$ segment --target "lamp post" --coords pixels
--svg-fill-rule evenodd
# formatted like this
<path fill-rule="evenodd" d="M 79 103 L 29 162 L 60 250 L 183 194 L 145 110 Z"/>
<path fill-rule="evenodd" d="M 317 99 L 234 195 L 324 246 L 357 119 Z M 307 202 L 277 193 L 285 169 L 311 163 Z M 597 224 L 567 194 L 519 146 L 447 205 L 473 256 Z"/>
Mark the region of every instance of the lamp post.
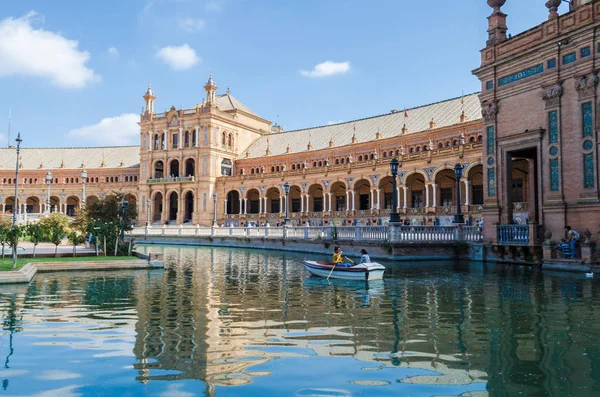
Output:
<path fill-rule="evenodd" d="M 125 219 L 125 211 L 128 205 L 128 201 L 127 200 L 123 200 L 122 205 L 122 216 L 121 233 L 121 237 L 120 239 L 122 243 L 124 241 L 124 237 Z"/>
<path fill-rule="evenodd" d="M 79 207 L 81 207 L 85 206 L 86 194 L 85 189 L 85 185 L 87 177 L 87 173 L 86 169 L 82 169 L 81 173 L 82 183 L 82 205 Z"/>
<path fill-rule="evenodd" d="M 397 189 L 397 177 L 399 165 L 399 161 L 397 158 L 393 158 L 390 164 L 392 179 L 392 211 L 390 214 L 390 224 L 400 224 L 400 219 L 399 214 L 397 211 L 398 204 Z"/>
<path fill-rule="evenodd" d="M 216 211 L 217 213 L 217 200 L 218 196 L 217 193 L 214 193 L 213 196 L 214 209 L 213 216 L 213 221 L 212 226 L 215 227 L 217 226 Z"/>
<path fill-rule="evenodd" d="M 285 215 L 284 224 L 286 227 L 290 223 L 289 214 L 289 197 L 290 185 L 287 181 L 284 185 L 284 190 L 286 195 L 285 206 Z"/>
<path fill-rule="evenodd" d="M 456 187 L 457 191 L 456 195 L 457 199 L 457 211 L 454 218 L 454 223 L 459 224 L 464 224 L 464 216 L 461 209 L 461 198 L 460 179 L 462 178 L 464 166 L 458 162 L 454 167 L 455 174 L 456 180 Z"/>
<path fill-rule="evenodd" d="M 150 218 L 151 200 L 149 197 L 146 202 L 147 206 L 147 226 L 150 226 L 151 222 Z"/>
<path fill-rule="evenodd" d="M 50 185 L 52 182 L 52 174 L 49 170 L 46 174 L 45 179 L 46 184 L 48 185 L 47 188 L 47 197 L 46 208 L 46 212 L 49 213 L 51 212 L 50 203 L 51 202 L 50 195 Z"/>
<path fill-rule="evenodd" d="M 16 147 L 16 166 L 15 189 L 14 206 L 13 211 L 13 226 L 15 226 L 17 221 L 18 200 L 18 184 L 19 164 L 20 144 L 22 143 L 22 139 L 20 137 L 20 133 L 18 133 L 18 135 L 16 139 L 15 140 L 17 144 Z"/>

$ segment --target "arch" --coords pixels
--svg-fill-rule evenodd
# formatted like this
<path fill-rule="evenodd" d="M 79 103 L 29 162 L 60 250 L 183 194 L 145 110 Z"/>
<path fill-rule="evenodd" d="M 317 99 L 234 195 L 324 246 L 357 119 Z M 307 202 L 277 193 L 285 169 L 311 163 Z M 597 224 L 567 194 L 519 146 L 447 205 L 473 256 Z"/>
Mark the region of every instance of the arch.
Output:
<path fill-rule="evenodd" d="M 229 214 L 239 214 L 240 210 L 240 195 L 238 191 L 236 190 L 232 190 L 227 193 L 226 198 L 227 196 L 226 213 Z"/>
<path fill-rule="evenodd" d="M 326 210 L 325 208 L 324 189 L 322 185 L 317 183 L 318 184 L 313 184 L 308 187 L 309 201 L 309 211 L 316 212 L 322 212 Z"/>
<path fill-rule="evenodd" d="M 194 209 L 194 195 L 193 191 L 189 190 L 184 194 L 184 223 L 192 220 Z"/>
<path fill-rule="evenodd" d="M 378 209 L 393 209 L 392 201 L 393 191 L 393 182 L 391 176 L 387 176 L 382 178 L 379 182 L 378 186 L 380 190 L 380 200 Z"/>
<path fill-rule="evenodd" d="M 90 195 L 86 197 L 85 202 L 86 206 L 88 206 L 88 207 L 96 204 L 100 201 L 98 197 L 94 195 Z"/>
<path fill-rule="evenodd" d="M 345 183 L 339 181 L 332 184 L 330 190 L 332 194 L 332 207 L 331 205 L 333 211 L 343 211 L 347 210 L 346 205 L 346 195 L 347 189 Z"/>
<path fill-rule="evenodd" d="M 469 174 L 473 171 L 473 169 L 479 166 L 482 166 L 482 164 L 480 161 L 476 161 L 474 162 L 469 164 L 463 171 L 463 175 L 468 177 L 470 178 Z"/>
<path fill-rule="evenodd" d="M 66 215 L 69 216 L 75 216 L 78 208 L 80 207 L 81 199 L 77 196 L 68 196 L 66 200 Z"/>
<path fill-rule="evenodd" d="M 169 221 L 173 221 L 177 220 L 177 217 L 179 209 L 179 202 L 178 204 L 179 197 L 178 193 L 176 191 L 172 191 L 168 196 L 168 208 L 169 210 L 168 215 L 168 219 Z"/>
<path fill-rule="evenodd" d="M 260 205 L 259 201 L 260 199 L 260 194 L 258 190 L 254 188 L 253 189 L 249 189 L 246 194 L 246 201 L 247 205 L 246 212 L 250 214 L 257 214 L 259 213 Z"/>
<path fill-rule="evenodd" d="M 445 147 L 448 148 L 451 146 L 451 142 L 449 140 L 445 142 Z"/>
<path fill-rule="evenodd" d="M 427 180 L 427 177 L 425 173 L 419 170 L 413 170 L 406 175 L 404 180 L 405 184 L 408 188 L 407 203 L 405 203 L 406 206 L 412 208 L 421 208 L 425 206 L 425 184 Z"/>
<path fill-rule="evenodd" d="M 50 199 L 50 212 L 62 212 L 62 210 L 60 207 L 61 202 L 59 197 L 57 196 L 51 196 Z"/>
<path fill-rule="evenodd" d="M 477 142 L 480 143 L 483 141 L 483 137 L 482 135 L 478 135 L 477 138 Z"/>
<path fill-rule="evenodd" d="M 453 165 L 445 164 L 434 170 L 434 171 L 432 174 L 431 181 L 436 181 L 436 180 L 438 173 L 439 173 L 445 170 L 452 170 L 453 172 L 454 167 Z"/>
<path fill-rule="evenodd" d="M 473 143 L 475 143 L 475 136 L 470 136 L 468 142 L 472 144 Z"/>
<path fill-rule="evenodd" d="M 425 171 L 417 169 L 414 169 L 407 172 L 404 177 L 404 181 L 406 181 L 408 177 L 412 176 L 410 175 L 418 174 L 423 177 L 425 181 L 429 181 L 429 179 Z"/>
<path fill-rule="evenodd" d="M 128 208 L 136 208 L 137 210 L 137 198 L 134 194 L 130 193 L 128 193 L 124 195 L 124 200 L 128 201 Z"/>
<path fill-rule="evenodd" d="M 466 170 L 465 174 L 469 180 L 470 194 L 470 204 L 476 205 L 483 204 L 483 165 L 480 163 L 475 163 L 474 165 L 470 165 Z"/>
<path fill-rule="evenodd" d="M 282 208 L 281 205 L 281 194 L 280 190 L 276 187 L 272 187 L 267 190 L 265 195 L 267 199 L 267 204 L 266 213 L 280 213 Z"/>
<path fill-rule="evenodd" d="M 163 210 L 163 193 L 161 192 L 156 192 L 152 200 L 153 202 L 153 206 L 152 210 L 153 214 L 153 221 L 158 221 L 160 222 Z"/>
<path fill-rule="evenodd" d="M 232 149 L 233 145 L 233 136 L 230 132 L 228 135 L 227 145 L 229 149 Z"/>
<path fill-rule="evenodd" d="M 290 212 L 297 213 L 301 211 L 302 207 L 301 200 L 302 196 L 302 192 L 300 186 L 296 185 L 291 185 L 293 186 L 290 186 L 289 196 L 290 204 L 289 208 Z"/>
<path fill-rule="evenodd" d="M 5 213 L 14 213 L 15 199 L 15 197 L 13 196 L 9 196 L 4 199 L 5 211 Z"/>
<path fill-rule="evenodd" d="M 174 177 L 176 178 L 180 176 L 180 165 L 179 160 L 175 159 L 172 159 L 169 166 L 169 175 L 170 177 Z"/>
<path fill-rule="evenodd" d="M 450 207 L 456 204 L 454 199 L 456 196 L 456 182 L 454 170 L 447 166 L 445 166 L 438 170 L 433 178 L 435 182 L 437 191 L 436 195 L 438 199 L 436 204 L 445 207 Z"/>
<path fill-rule="evenodd" d="M 412 154 L 414 153 L 414 148 L 412 147 L 409 148 L 409 153 Z"/>
<path fill-rule="evenodd" d="M 194 177 L 195 175 L 195 160 L 192 158 L 187 158 L 189 159 L 185 160 L 185 176 L 188 177 Z"/>
<path fill-rule="evenodd" d="M 454 139 L 452 142 L 452 145 L 455 146 L 459 146 L 459 142 L 458 139 Z"/>
<path fill-rule="evenodd" d="M 419 146 L 418 145 L 415 149 L 415 150 L 418 154 L 421 150 L 421 147 Z"/>
<path fill-rule="evenodd" d="M 41 202 L 39 197 L 35 196 L 30 196 L 26 198 L 25 203 L 25 212 L 28 213 L 41 213 Z"/>
<path fill-rule="evenodd" d="M 154 163 L 154 178 L 158 178 L 157 179 L 165 177 L 164 176 L 164 164 L 162 160 L 159 160 Z"/>
<path fill-rule="evenodd" d="M 442 149 L 444 148 L 444 144 L 443 142 L 439 142 L 438 145 L 438 149 Z"/>
<path fill-rule="evenodd" d="M 356 205 L 355 210 L 366 210 L 370 209 L 371 205 L 371 199 L 370 194 L 371 186 L 370 182 L 366 179 L 360 179 L 354 183 L 353 189 L 356 195 Z"/>

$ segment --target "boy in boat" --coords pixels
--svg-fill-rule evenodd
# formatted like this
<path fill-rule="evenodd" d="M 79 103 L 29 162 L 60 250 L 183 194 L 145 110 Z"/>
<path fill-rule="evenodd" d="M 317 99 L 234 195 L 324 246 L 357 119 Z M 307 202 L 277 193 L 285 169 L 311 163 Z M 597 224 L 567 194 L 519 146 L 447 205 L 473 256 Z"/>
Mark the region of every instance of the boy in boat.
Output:
<path fill-rule="evenodd" d="M 342 256 L 343 252 L 338 245 L 334 247 L 333 261 L 334 265 L 338 267 L 351 267 L 352 265 L 348 263 L 344 263 L 346 258 Z"/>

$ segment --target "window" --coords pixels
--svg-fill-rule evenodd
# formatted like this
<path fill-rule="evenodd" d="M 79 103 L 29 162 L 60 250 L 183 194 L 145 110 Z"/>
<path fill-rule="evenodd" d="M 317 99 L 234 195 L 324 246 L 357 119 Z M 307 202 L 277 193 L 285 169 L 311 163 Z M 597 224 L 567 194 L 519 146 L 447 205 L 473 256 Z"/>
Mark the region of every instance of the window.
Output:
<path fill-rule="evenodd" d="M 358 156 L 358 161 L 363 161 L 363 156 L 361 155 Z"/>
<path fill-rule="evenodd" d="M 591 55 L 591 50 L 589 46 L 588 46 L 580 49 L 580 54 L 581 58 L 583 58 Z"/>
<path fill-rule="evenodd" d="M 513 203 L 518 202 L 523 202 L 523 180 L 521 179 L 513 179 L 512 184 L 511 195 L 511 199 Z"/>
<path fill-rule="evenodd" d="M 423 191 L 412 191 L 411 197 L 412 199 L 412 207 L 415 208 L 422 208 L 423 206 Z"/>
<path fill-rule="evenodd" d="M 223 159 L 221 163 L 221 175 L 226 176 L 231 176 L 232 174 L 232 164 L 231 160 L 227 159 Z"/>
<path fill-rule="evenodd" d="M 184 141 L 184 145 L 186 148 L 190 146 L 190 132 L 188 131 L 185 132 Z"/>
<path fill-rule="evenodd" d="M 451 207 L 453 204 L 453 189 L 451 188 L 442 188 L 441 190 L 440 188 L 440 193 L 441 205 L 444 207 Z"/>
<path fill-rule="evenodd" d="M 484 203 L 483 194 L 483 185 L 473 185 L 472 188 L 472 204 L 477 205 L 482 204 Z"/>
<path fill-rule="evenodd" d="M 172 148 L 175 149 L 178 147 L 178 134 L 173 134 L 172 137 Z"/>
<path fill-rule="evenodd" d="M 556 66 L 556 58 L 554 58 L 547 61 L 547 68 L 550 69 L 555 68 Z"/>
<path fill-rule="evenodd" d="M 226 143 L 226 135 L 224 131 L 222 134 L 222 145 L 224 146 Z"/>

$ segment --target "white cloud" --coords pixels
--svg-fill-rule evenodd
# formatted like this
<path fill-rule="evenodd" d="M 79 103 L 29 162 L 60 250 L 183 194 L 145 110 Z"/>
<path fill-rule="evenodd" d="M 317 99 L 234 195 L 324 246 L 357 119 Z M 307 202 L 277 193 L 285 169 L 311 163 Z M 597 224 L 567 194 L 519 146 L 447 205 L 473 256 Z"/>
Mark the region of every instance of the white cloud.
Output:
<path fill-rule="evenodd" d="M 129 145 L 139 143 L 139 127 L 137 123 L 139 122 L 139 115 L 133 114 L 123 114 L 119 116 L 106 118 L 102 119 L 99 123 L 71 130 L 68 134 L 71 137 L 82 139 L 88 142 L 105 145 Z"/>
<path fill-rule="evenodd" d="M 197 56 L 196 52 L 188 44 L 184 44 L 181 46 L 169 46 L 159 49 L 156 54 L 157 57 L 169 65 L 173 70 L 187 70 L 201 62 L 201 58 Z"/>
<path fill-rule="evenodd" d="M 225 2 L 225 0 L 207 0 L 205 5 L 205 9 L 208 11 L 213 11 L 217 12 L 222 10 Z"/>
<path fill-rule="evenodd" d="M 316 65 L 311 71 L 301 70 L 300 72 L 303 76 L 312 77 L 323 77 L 332 76 L 338 74 L 344 74 L 350 70 L 350 62 L 339 62 L 327 61 Z"/>
<path fill-rule="evenodd" d="M 117 58 L 119 56 L 119 52 L 117 48 L 113 47 L 109 47 L 107 51 L 109 55 L 115 58 Z"/>
<path fill-rule="evenodd" d="M 99 76 L 86 65 L 90 58 L 90 52 L 78 50 L 78 41 L 70 40 L 56 33 L 41 29 L 35 29 L 31 24 L 36 21 L 43 22 L 43 17 L 40 17 L 33 11 L 20 18 L 9 17 L 0 21 L 0 77 L 19 76 L 35 76 L 49 79 L 51 83 L 64 88 L 82 88 L 92 82 L 99 80 Z"/>
<path fill-rule="evenodd" d="M 201 31 L 205 28 L 205 23 L 204 19 L 187 17 L 185 18 L 178 18 L 178 25 L 181 30 L 192 33 L 196 33 Z"/>

